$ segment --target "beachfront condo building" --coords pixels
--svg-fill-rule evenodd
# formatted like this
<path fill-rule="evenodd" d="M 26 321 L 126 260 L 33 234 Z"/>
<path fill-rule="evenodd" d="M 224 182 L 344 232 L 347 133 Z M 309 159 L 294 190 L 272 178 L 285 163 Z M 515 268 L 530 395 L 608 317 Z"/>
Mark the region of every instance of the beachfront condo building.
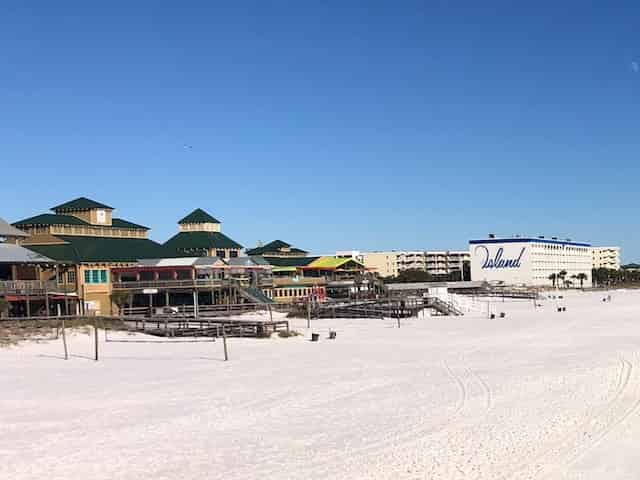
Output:
<path fill-rule="evenodd" d="M 590 244 L 568 240 L 560 240 L 554 237 L 550 238 L 496 238 L 492 235 L 489 239 L 469 240 L 471 260 L 471 280 L 476 281 L 484 281 L 496 284 L 519 286 L 567 287 L 591 286 L 592 253 Z"/>
<path fill-rule="evenodd" d="M 434 251 L 414 250 L 408 251 L 358 252 L 365 266 L 382 277 L 396 277 L 401 271 L 412 270 L 423 271 L 435 276 L 449 276 L 464 270 L 464 265 L 470 261 L 469 252 L 465 250 L 461 251 Z M 345 252 L 336 252 L 340 254 Z"/>
<path fill-rule="evenodd" d="M 593 269 L 603 268 L 616 270 L 620 270 L 620 247 L 592 247 Z"/>

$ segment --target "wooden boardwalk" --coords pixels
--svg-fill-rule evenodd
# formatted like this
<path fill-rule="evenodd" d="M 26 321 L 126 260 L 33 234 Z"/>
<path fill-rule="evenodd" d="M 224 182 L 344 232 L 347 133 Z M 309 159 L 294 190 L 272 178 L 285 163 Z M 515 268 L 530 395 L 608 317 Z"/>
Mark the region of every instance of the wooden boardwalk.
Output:
<path fill-rule="evenodd" d="M 269 321 L 224 318 L 216 317 L 174 316 L 164 315 L 151 317 L 124 317 L 124 323 L 128 331 L 163 337 L 211 337 L 218 338 L 224 335 L 232 337 L 265 337 L 282 330 L 289 331 L 289 322 L 285 320 L 267 320 Z"/>

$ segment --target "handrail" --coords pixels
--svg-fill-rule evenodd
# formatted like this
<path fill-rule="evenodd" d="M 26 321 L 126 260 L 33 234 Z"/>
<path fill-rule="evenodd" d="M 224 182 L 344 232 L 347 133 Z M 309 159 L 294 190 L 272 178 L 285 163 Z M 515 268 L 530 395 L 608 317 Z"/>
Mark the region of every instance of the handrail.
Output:
<path fill-rule="evenodd" d="M 13 280 L 11 281 L 0 281 L 0 293 L 6 294 L 9 293 L 22 293 L 44 291 L 54 292 L 59 289 L 55 281 L 29 280 Z"/>
<path fill-rule="evenodd" d="M 237 279 L 194 279 L 172 280 L 131 281 L 119 282 L 113 282 L 111 287 L 115 290 L 134 289 L 157 288 L 206 287 L 237 286 L 241 285 L 243 282 Z M 258 283 L 262 286 L 272 286 L 274 282 L 267 280 L 263 280 Z"/>

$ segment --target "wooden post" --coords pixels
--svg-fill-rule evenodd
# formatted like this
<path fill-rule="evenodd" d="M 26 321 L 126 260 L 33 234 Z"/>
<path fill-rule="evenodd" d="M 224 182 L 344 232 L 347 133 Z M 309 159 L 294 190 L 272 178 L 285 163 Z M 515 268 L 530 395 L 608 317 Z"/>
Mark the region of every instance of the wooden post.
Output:
<path fill-rule="evenodd" d="M 398 328 L 401 328 L 400 317 L 400 308 L 396 309 L 397 323 Z"/>
<path fill-rule="evenodd" d="M 269 312 L 270 322 L 273 322 L 272 309 L 271 305 L 269 303 L 267 306 Z"/>
<path fill-rule="evenodd" d="M 228 353 L 227 342 L 226 331 L 226 327 L 223 323 L 222 327 L 223 333 L 223 343 L 224 351 L 225 361 L 228 361 Z"/>
<path fill-rule="evenodd" d="M 197 320 L 199 315 L 198 308 L 198 294 L 197 290 L 194 289 L 193 294 L 193 301 L 194 315 L 194 319 Z"/>
<path fill-rule="evenodd" d="M 27 284 L 26 293 L 26 315 L 27 317 L 31 317 L 30 300 L 30 288 L 29 284 Z"/>
<path fill-rule="evenodd" d="M 97 316 L 94 320 L 94 333 L 95 353 L 95 358 L 94 356 L 95 361 L 99 361 L 99 354 L 98 333 L 98 321 Z"/>
<path fill-rule="evenodd" d="M 64 348 L 65 360 L 68 360 L 68 351 L 66 337 L 65 320 L 63 316 L 62 321 L 62 334 L 63 344 Z"/>
<path fill-rule="evenodd" d="M 50 315 L 50 306 L 48 294 L 48 285 L 46 279 L 44 282 L 45 300 L 46 316 L 49 317 Z"/>
<path fill-rule="evenodd" d="M 310 326 L 311 310 L 311 305 L 310 301 L 307 301 L 307 327 L 309 330 Z"/>
<path fill-rule="evenodd" d="M 64 288 L 63 288 L 65 300 L 65 316 L 68 316 L 69 314 L 69 302 L 67 289 L 67 285 L 64 281 L 64 277 L 63 280 L 63 282 Z"/>

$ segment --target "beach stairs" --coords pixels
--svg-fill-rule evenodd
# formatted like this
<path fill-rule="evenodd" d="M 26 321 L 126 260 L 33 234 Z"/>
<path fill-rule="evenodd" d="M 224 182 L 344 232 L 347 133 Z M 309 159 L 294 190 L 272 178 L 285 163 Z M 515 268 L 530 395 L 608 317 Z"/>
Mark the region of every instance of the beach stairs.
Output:
<path fill-rule="evenodd" d="M 275 302 L 266 295 L 259 289 L 254 287 L 248 287 L 246 288 L 238 288 L 239 294 L 246 300 L 251 303 L 264 304 L 272 304 Z"/>
<path fill-rule="evenodd" d="M 430 297 L 426 299 L 426 307 L 433 309 L 437 314 L 441 315 L 456 316 L 461 316 L 465 313 L 457 306 L 450 302 L 447 302 L 437 297 Z"/>

